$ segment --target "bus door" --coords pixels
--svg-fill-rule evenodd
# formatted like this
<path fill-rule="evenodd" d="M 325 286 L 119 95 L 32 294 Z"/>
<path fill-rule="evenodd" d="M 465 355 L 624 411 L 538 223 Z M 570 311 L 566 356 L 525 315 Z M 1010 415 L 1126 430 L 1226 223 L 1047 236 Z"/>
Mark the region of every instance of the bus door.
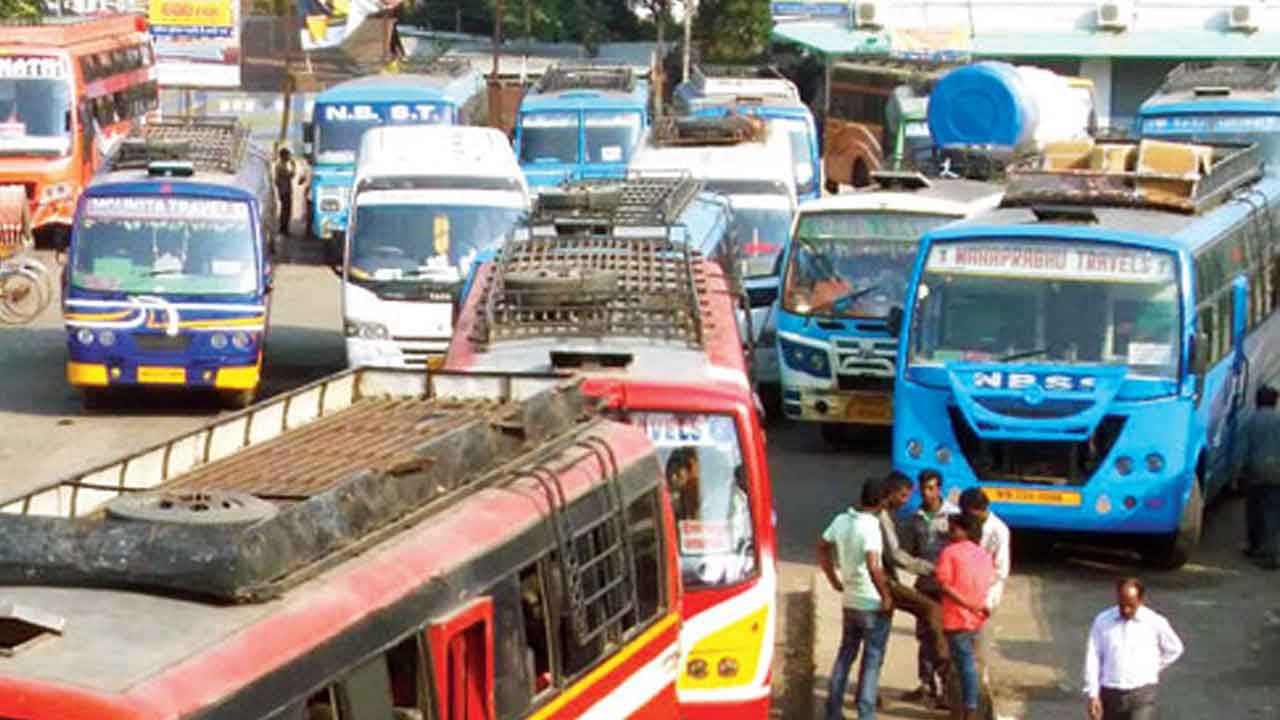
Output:
<path fill-rule="evenodd" d="M 1220 482 L 1229 483 L 1243 470 L 1245 446 L 1239 437 L 1243 429 L 1242 417 L 1247 417 L 1251 410 L 1248 389 L 1250 382 L 1250 360 L 1244 346 L 1245 337 L 1248 327 L 1248 307 L 1249 287 L 1247 277 L 1241 274 L 1233 281 L 1231 291 L 1231 345 L 1232 359 L 1229 406 L 1226 421 L 1226 443 L 1224 456 L 1227 460 L 1227 472 Z"/>

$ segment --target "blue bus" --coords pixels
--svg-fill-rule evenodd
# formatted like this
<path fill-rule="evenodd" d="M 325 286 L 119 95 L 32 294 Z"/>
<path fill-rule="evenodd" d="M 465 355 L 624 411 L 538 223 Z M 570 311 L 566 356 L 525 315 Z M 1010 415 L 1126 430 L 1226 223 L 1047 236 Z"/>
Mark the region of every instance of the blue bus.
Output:
<path fill-rule="evenodd" d="M 691 71 L 689 80 L 678 84 L 673 92 L 673 108 L 677 113 L 699 117 L 722 117 L 732 113 L 756 115 L 786 132 L 790 142 L 795 165 L 794 172 L 797 198 L 801 202 L 821 197 L 821 161 L 816 123 L 812 112 L 802 100 L 795 84 L 773 71 L 752 66 L 726 66 L 722 67 L 696 67 Z"/>
<path fill-rule="evenodd" d="M 304 125 L 304 140 L 308 147 L 307 157 L 312 166 L 307 213 L 308 235 L 324 242 L 330 261 L 339 257 L 340 241 L 347 226 L 349 198 L 356 157 L 362 135 L 368 128 L 391 124 L 477 124 L 484 118 L 486 93 L 483 74 L 464 61 L 447 63 L 436 62 L 429 73 L 385 74 L 354 79 L 334 86 L 317 95 L 310 121 Z"/>
<path fill-rule="evenodd" d="M 522 100 L 517 114 L 514 139 L 517 157 L 533 190 L 557 185 L 566 180 L 624 177 L 635 147 L 644 136 L 650 122 L 648 81 L 636 77 L 629 66 L 598 63 L 573 63 L 550 67 Z"/>
<path fill-rule="evenodd" d="M 1170 71 L 1161 87 L 1140 106 L 1137 129 L 1139 137 L 1214 143 L 1260 144 L 1268 160 L 1280 160 L 1280 65 L 1274 62 L 1258 63 L 1234 62 L 1190 62 L 1181 64 Z"/>
<path fill-rule="evenodd" d="M 216 391 L 229 407 L 250 405 L 260 381 L 272 283 L 272 235 L 277 225 L 277 202 L 271 177 L 269 153 L 249 142 L 248 131 L 233 120 L 180 118 L 149 123 L 139 135 L 124 139 L 83 193 L 71 229 L 63 291 L 68 353 L 67 381 L 83 390 L 86 406 L 95 407 L 115 388 L 184 388 Z"/>
<path fill-rule="evenodd" d="M 1277 317 L 1280 180 L 1263 175 L 1260 148 L 1215 146 L 1206 172 L 1200 147 L 1146 142 L 1108 144 L 1080 157 L 1086 169 L 1010 173 L 1001 208 L 923 236 L 910 283 L 895 384 L 894 466 L 912 476 L 929 467 L 941 471 L 948 495 L 976 485 L 983 488 L 1009 526 L 1060 532 L 1120 535 L 1147 558 L 1172 569 L 1186 562 L 1199 540 L 1204 506 L 1231 484 L 1242 462 L 1239 430 L 1252 411 L 1253 389 L 1280 373 L 1280 321 Z M 1130 154 L 1132 171 L 1113 172 L 1087 166 L 1088 159 Z M 1186 180 L 1171 180 L 1170 166 L 1190 167 Z M 1141 171 L 1158 161 L 1165 172 Z"/>

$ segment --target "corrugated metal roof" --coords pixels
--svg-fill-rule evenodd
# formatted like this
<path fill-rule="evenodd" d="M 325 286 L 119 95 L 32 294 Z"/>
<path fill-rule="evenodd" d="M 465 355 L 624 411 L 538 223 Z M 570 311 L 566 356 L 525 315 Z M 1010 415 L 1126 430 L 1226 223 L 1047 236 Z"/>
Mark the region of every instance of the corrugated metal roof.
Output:
<path fill-rule="evenodd" d="M 840 56 L 859 55 L 887 55 L 890 45 L 888 37 L 880 32 L 852 30 L 828 23 L 814 22 L 797 22 L 791 23 L 775 24 L 770 35 L 776 41 L 794 43 L 824 55 Z"/>

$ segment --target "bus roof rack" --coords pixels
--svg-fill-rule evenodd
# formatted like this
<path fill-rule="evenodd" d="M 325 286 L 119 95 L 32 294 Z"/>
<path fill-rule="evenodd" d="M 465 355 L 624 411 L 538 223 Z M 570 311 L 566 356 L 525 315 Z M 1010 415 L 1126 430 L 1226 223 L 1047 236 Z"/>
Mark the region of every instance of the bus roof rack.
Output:
<path fill-rule="evenodd" d="M 920 172 L 906 171 L 882 171 L 872 171 L 871 177 L 881 188 L 886 189 L 898 188 L 908 190 L 917 190 L 930 188 L 932 184 L 926 176 Z"/>
<path fill-rule="evenodd" d="M 675 224 L 704 186 L 687 171 L 660 173 L 631 171 L 624 179 L 597 179 L 572 181 L 544 191 L 538 196 L 528 222 L 530 226 L 553 224 L 559 228 L 643 226 L 670 226 Z"/>
<path fill-rule="evenodd" d="M 1199 95 L 1228 95 L 1233 91 L 1272 91 L 1280 89 L 1280 63 L 1272 61 L 1188 61 L 1178 65 L 1168 73 L 1159 91 L 1166 93 L 1192 91 Z"/>
<path fill-rule="evenodd" d="M 434 56 L 408 56 L 397 59 L 396 63 L 400 74 L 412 74 L 446 76 L 454 78 L 464 75 L 473 69 L 473 63 L 467 58 L 454 55 L 436 55 Z"/>
<path fill-rule="evenodd" d="M 780 97 L 800 103 L 800 94 L 796 85 L 771 66 L 713 66 L 701 65 L 694 67 L 690 74 L 691 84 L 706 96 L 724 95 L 740 96 L 744 99 L 755 97 L 761 102 L 768 97 Z"/>
<path fill-rule="evenodd" d="M 1043 158 L 1021 161 L 1009 167 L 1002 207 L 1068 206 L 1145 208 L 1187 213 L 1199 213 L 1222 203 L 1235 191 L 1263 176 L 1263 160 L 1259 145 L 1205 145 L 1144 139 L 1140 141 L 1114 141 L 1096 145 L 1091 140 L 1072 142 L 1073 152 L 1048 148 Z"/>
<path fill-rule="evenodd" d="M 704 343 L 704 329 L 701 307 L 707 288 L 701 256 L 682 242 L 675 242 L 669 237 L 625 237 L 614 234 L 596 235 L 512 236 L 502 250 L 494 269 L 481 288 L 481 310 L 470 339 L 482 345 L 508 340 L 581 337 L 601 339 L 615 335 L 667 341 L 698 349 Z M 593 358 L 599 364 L 623 362 L 622 356 Z"/>
<path fill-rule="evenodd" d="M 148 123 L 139 130 L 123 139 L 106 163 L 111 171 L 129 169 L 163 167 L 167 163 L 190 163 L 194 171 L 237 173 L 243 163 L 249 143 L 249 131 L 234 118 L 186 117 L 169 118 Z"/>
<path fill-rule="evenodd" d="M 578 62 L 561 62 L 547 69 L 538 81 L 535 87 L 537 92 L 551 92 L 575 89 L 611 90 L 622 92 L 629 92 L 634 89 L 636 79 L 632 66 L 619 63 L 580 61 Z"/>
<path fill-rule="evenodd" d="M 675 117 L 669 116 L 656 119 L 653 124 L 652 136 L 655 143 L 662 146 L 703 145 L 732 145 L 744 142 L 759 141 L 764 139 L 767 127 L 763 121 L 756 117 L 745 115 L 729 115 L 721 117 Z"/>

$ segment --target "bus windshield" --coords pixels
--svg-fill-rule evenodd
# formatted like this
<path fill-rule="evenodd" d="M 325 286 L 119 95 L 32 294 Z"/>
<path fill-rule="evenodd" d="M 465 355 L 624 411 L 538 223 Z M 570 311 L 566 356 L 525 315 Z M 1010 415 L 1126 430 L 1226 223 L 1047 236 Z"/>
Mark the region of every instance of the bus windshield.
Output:
<path fill-rule="evenodd" d="M 257 286 L 255 234 L 250 209 L 247 202 L 171 196 L 89 197 L 75 229 L 71 265 L 71 284 L 85 290 L 156 294 L 241 294 L 254 292 Z"/>
<path fill-rule="evenodd" d="M 587 163 L 623 163 L 628 162 L 640 134 L 642 119 L 640 112 L 586 112 L 584 124 L 586 159 Z"/>
<path fill-rule="evenodd" d="M 778 256 L 785 246 L 790 229 L 792 214 L 788 208 L 760 207 L 743 207 L 735 203 L 733 207 L 733 231 L 742 253 L 742 259 L 745 264 L 743 277 L 757 277 L 771 275 Z"/>
<path fill-rule="evenodd" d="M 389 283 L 439 284 L 452 285 L 466 276 L 478 252 L 497 246 L 521 217 L 523 211 L 517 208 L 479 205 L 413 203 L 357 204 L 351 235 L 349 278 L 355 282 L 381 285 Z"/>
<path fill-rule="evenodd" d="M 749 489 L 735 422 L 731 417 L 711 414 L 636 412 L 629 415 L 628 422 L 645 428 L 659 452 L 659 458 L 664 468 L 677 524 L 683 583 L 686 588 L 697 589 L 731 585 L 741 582 L 755 573 L 757 565 Z"/>
<path fill-rule="evenodd" d="M 71 88 L 65 79 L 56 79 L 6 76 L 0 65 L 0 155 L 36 154 L 61 156 L 71 152 Z"/>
<path fill-rule="evenodd" d="M 811 213 L 802 215 L 797 225 L 792 252 L 784 278 L 783 306 L 786 311 L 800 315 L 824 315 L 842 317 L 885 318 L 892 308 L 903 305 L 907 284 L 919 239 L 926 231 L 956 219 L 952 216 L 889 212 L 856 211 Z"/>
<path fill-rule="evenodd" d="M 973 362 L 1042 362 L 1073 365 L 1127 365 L 1131 376 L 1175 380 L 1179 359 L 1179 296 L 1174 257 L 1170 253 L 1079 242 L 1006 242 L 990 241 L 938 244 L 931 249 L 918 291 L 910 342 L 912 363 Z"/>
<path fill-rule="evenodd" d="M 373 127 L 389 124 L 448 124 L 452 119 L 451 107 L 444 104 L 422 103 L 327 103 L 316 106 L 316 155 L 319 162 L 332 163 L 353 162 L 364 132 Z"/>
<path fill-rule="evenodd" d="M 1148 115 L 1141 119 L 1141 136 L 1166 140 L 1240 145 L 1259 144 L 1265 156 L 1273 157 L 1280 153 L 1280 114 L 1266 113 L 1222 113 L 1182 114 Z"/>
<path fill-rule="evenodd" d="M 573 164 L 578 163 L 579 135 L 579 121 L 577 112 L 540 112 L 524 114 L 521 119 L 520 160 L 521 164 L 550 163 Z"/>

